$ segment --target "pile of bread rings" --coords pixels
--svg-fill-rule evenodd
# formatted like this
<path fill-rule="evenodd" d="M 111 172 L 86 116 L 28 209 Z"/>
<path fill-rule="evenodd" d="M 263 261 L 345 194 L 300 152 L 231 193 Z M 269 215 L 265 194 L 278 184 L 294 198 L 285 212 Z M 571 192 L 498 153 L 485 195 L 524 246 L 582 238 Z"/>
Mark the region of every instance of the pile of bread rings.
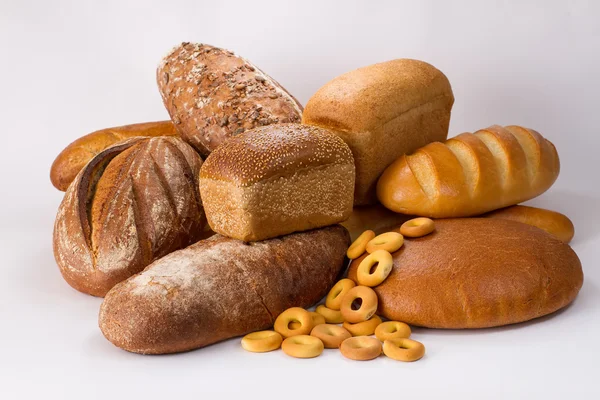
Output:
<path fill-rule="evenodd" d="M 434 222 L 428 218 L 415 218 L 404 223 L 397 232 L 393 231 L 384 233 L 377 236 L 370 229 L 364 232 L 348 247 L 347 254 L 348 259 L 356 259 L 366 252 L 370 254 L 360 263 L 357 272 L 357 282 L 347 278 L 342 279 L 336 283 L 325 298 L 325 304 L 319 304 L 314 312 L 298 307 L 288 308 L 275 319 L 274 329 L 250 333 L 242 338 L 241 343 L 245 350 L 259 353 L 272 351 L 281 348 L 287 355 L 298 358 L 313 358 L 321 355 L 325 348 L 330 349 L 338 348 L 343 356 L 349 359 L 361 361 L 372 360 L 383 354 L 394 360 L 409 362 L 420 360 L 425 354 L 424 344 L 410 338 L 412 329 L 406 323 L 398 321 L 384 321 L 376 314 L 378 306 L 378 296 L 372 288 L 382 283 L 390 274 L 393 264 L 391 253 L 399 250 L 404 245 L 404 237 L 416 238 L 429 234 L 435 230 Z"/>

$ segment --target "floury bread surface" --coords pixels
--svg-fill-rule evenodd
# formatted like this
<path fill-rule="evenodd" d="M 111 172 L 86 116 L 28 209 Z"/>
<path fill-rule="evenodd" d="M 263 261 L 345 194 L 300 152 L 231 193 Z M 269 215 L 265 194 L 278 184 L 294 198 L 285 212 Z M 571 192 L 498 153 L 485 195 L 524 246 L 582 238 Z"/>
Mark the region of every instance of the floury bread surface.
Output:
<path fill-rule="evenodd" d="M 421 238 L 405 240 L 403 247 L 392 255 L 394 265 L 391 273 L 383 283 L 374 288 L 379 298 L 379 314 L 389 319 L 424 327 L 454 329 L 493 327 L 521 322 L 552 313 L 571 303 L 577 295 L 583 283 L 583 274 L 580 261 L 575 253 L 568 245 L 541 229 L 514 221 L 485 218 L 435 220 L 435 232 Z M 355 281 L 357 268 L 365 256 L 352 261 L 347 276 Z"/>
<path fill-rule="evenodd" d="M 299 124 L 275 124 L 246 132 L 225 142 L 207 158 L 200 172 L 200 189 L 209 224 L 212 230 L 223 235 L 245 241 L 258 241 L 294 232 L 317 228 L 344 221 L 351 214 L 354 183 L 354 162 L 349 148 L 339 137 L 323 129 Z"/>
<path fill-rule="evenodd" d="M 340 225 L 290 235 L 254 243 L 247 243 L 217 235 L 170 254 L 156 261 L 142 272 L 115 286 L 107 295 L 100 308 L 99 325 L 106 338 L 119 347 L 132 352 L 150 354 L 172 353 L 195 349 L 226 339 L 271 327 L 279 314 L 289 307 L 309 307 L 321 299 L 331 287 L 344 267 L 345 253 L 350 243 L 348 232 Z"/>
<path fill-rule="evenodd" d="M 302 116 L 303 123 L 326 128 L 340 136 L 351 148 L 356 166 L 355 205 L 376 204 L 376 181 L 386 167 L 399 157 L 431 142 L 445 140 L 447 136 L 451 110 L 454 100 L 450 83 L 443 73 L 428 63 L 409 59 L 398 59 L 364 67 L 344 74 L 332 80 L 319 89 L 309 100 Z"/>
<path fill-rule="evenodd" d="M 157 82 L 164 103 L 180 135 L 197 149 L 204 157 L 226 140 L 252 128 L 277 123 L 300 122 L 302 111 L 300 103 L 283 88 L 279 83 L 248 61 L 227 50 L 204 44 L 183 43 L 171 51 L 161 62 L 157 71 Z"/>
<path fill-rule="evenodd" d="M 154 260 L 194 242 L 207 234 L 204 229 L 206 222 L 198 189 L 198 175 L 202 160 L 192 147 L 177 137 L 134 138 L 105 149 L 93 158 L 84 168 L 69 187 L 60 206 L 55 224 L 53 241 L 55 258 L 65 280 L 77 290 L 97 296 L 102 296 L 117 283 L 140 271 Z"/>

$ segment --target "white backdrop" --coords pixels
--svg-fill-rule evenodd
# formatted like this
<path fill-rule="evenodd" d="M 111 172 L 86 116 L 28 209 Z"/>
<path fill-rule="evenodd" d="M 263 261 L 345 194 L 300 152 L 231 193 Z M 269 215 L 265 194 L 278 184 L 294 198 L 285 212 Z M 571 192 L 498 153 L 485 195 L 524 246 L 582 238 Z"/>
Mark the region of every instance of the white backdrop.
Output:
<path fill-rule="evenodd" d="M 383 394 L 413 398 L 499 398 L 533 396 L 599 398 L 600 388 L 597 383 L 600 327 L 599 275 L 600 245 L 598 145 L 600 72 L 600 2 L 592 1 L 273 1 L 22 1 L 0 0 L 0 106 L 3 128 L 0 164 L 0 249 L 2 253 L 0 288 L 0 399 L 51 398 L 196 398 L 205 393 L 236 393 L 248 398 L 298 398 L 334 396 L 353 398 Z M 522 124 L 540 131 L 557 146 L 563 167 L 554 188 L 531 203 L 566 213 L 577 225 L 573 245 L 583 262 L 586 281 L 577 301 L 565 311 L 537 321 L 504 328 L 465 332 L 416 329 L 415 335 L 427 345 L 427 357 L 415 364 L 401 364 L 384 358 L 369 363 L 347 362 L 335 350 L 313 360 L 292 360 L 280 352 L 259 355 L 243 352 L 237 339 L 181 355 L 145 357 L 120 351 L 104 339 L 96 325 L 99 300 L 74 291 L 61 278 L 52 256 L 51 235 L 53 220 L 62 195 L 49 184 L 49 167 L 60 150 L 80 135 L 105 127 L 168 118 L 155 85 L 155 68 L 162 56 L 180 41 L 197 41 L 231 49 L 264 69 L 305 104 L 312 93 L 331 78 L 357 67 L 395 58 L 418 58 L 432 63 L 449 77 L 456 99 L 452 115 L 450 136 L 494 124 Z"/>

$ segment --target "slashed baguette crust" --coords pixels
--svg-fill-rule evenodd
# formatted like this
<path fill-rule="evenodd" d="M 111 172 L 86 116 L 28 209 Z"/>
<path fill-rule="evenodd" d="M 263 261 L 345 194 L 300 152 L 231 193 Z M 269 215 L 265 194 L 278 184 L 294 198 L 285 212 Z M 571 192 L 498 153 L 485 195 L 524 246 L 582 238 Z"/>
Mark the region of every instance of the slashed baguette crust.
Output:
<path fill-rule="evenodd" d="M 463 217 L 473 216 L 528 200 L 541 194 L 551 186 L 558 176 L 560 168 L 559 158 L 554 145 L 534 130 L 516 126 L 503 127 L 495 125 L 472 134 L 463 133 L 443 143 L 438 142 L 430 143 L 411 154 L 402 156 L 385 170 L 377 184 L 377 195 L 382 204 L 396 212 L 436 218 Z"/>
<path fill-rule="evenodd" d="M 380 314 L 391 320 L 396 320 L 423 327 L 455 329 L 491 327 L 522 322 L 554 312 L 567 305 L 574 300 L 583 283 L 583 274 L 580 261 L 574 251 L 566 244 L 541 229 L 521 223 L 506 220 L 482 218 L 436 220 L 435 232 L 421 238 L 405 240 L 404 246 L 393 254 L 393 270 L 385 281 L 374 289 L 378 293 Z M 366 255 L 352 261 L 348 274 L 349 279 L 356 279 L 356 270 Z"/>
<path fill-rule="evenodd" d="M 86 135 L 76 140 L 65 148 L 56 158 L 52 165 L 50 175 L 52 184 L 58 189 L 65 192 L 70 184 L 85 165 L 96 155 L 107 148 L 119 142 L 135 136 L 157 137 L 158 136 L 176 136 L 177 132 L 171 121 L 159 121 L 157 122 L 151 122 L 134 124 L 110 128 L 99 130 Z"/>
<path fill-rule="evenodd" d="M 137 137 L 108 148 L 97 155 L 86 165 L 66 192 L 56 218 L 53 241 L 55 258 L 65 280 L 77 290 L 96 296 L 102 296 L 117 283 L 140 271 L 157 258 L 188 245 L 204 235 L 206 221 L 198 189 L 198 175 L 202 160 L 192 147 L 176 137 L 146 138 Z"/>
<path fill-rule="evenodd" d="M 182 138 L 195 147 L 205 157 L 226 140 L 252 128 L 278 123 L 300 122 L 302 111 L 300 103 L 282 87 L 279 83 L 248 61 L 227 50 L 204 44 L 182 43 L 171 51 L 161 62 L 157 70 L 157 83 L 165 106 Z"/>
<path fill-rule="evenodd" d="M 156 261 L 139 274 L 115 286 L 107 295 L 100 309 L 99 324 L 104 336 L 117 346 L 131 352 L 150 354 L 174 353 L 195 349 L 233 337 L 269 328 L 280 313 L 292 306 L 309 307 L 325 295 L 343 269 L 346 250 L 351 241 L 345 227 L 335 226 L 284 236 L 279 238 L 248 244 L 237 240 L 217 235 L 170 254 Z"/>

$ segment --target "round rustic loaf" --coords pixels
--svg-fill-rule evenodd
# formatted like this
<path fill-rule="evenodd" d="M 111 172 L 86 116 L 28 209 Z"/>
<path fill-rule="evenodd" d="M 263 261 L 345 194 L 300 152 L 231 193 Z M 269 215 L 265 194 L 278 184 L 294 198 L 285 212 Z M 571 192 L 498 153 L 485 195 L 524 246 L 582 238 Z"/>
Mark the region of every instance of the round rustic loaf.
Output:
<path fill-rule="evenodd" d="M 192 147 L 179 138 L 173 137 L 143 138 L 137 136 L 101 151 L 84 168 L 69 187 L 60 206 L 55 223 L 53 241 L 55 258 L 65 280 L 77 290 L 97 296 L 102 296 L 117 283 L 139 272 L 156 259 L 192 243 L 206 235 L 205 229 L 206 221 L 198 189 L 198 176 L 202 160 Z"/>
<path fill-rule="evenodd" d="M 517 222 L 497 219 L 470 218 L 460 219 L 437 220 L 435 232 L 417 239 L 407 239 L 403 247 L 393 254 L 394 265 L 391 273 L 383 283 L 375 288 L 379 298 L 379 314 L 391 320 L 397 320 L 422 327 L 458 329 L 490 327 L 522 322 L 554 312 L 570 303 L 575 298 L 583 283 L 583 274 L 580 261 L 575 253 L 567 244 L 538 228 Z M 357 269 L 365 255 L 351 262 L 348 277 L 356 281 Z"/>
<path fill-rule="evenodd" d="M 302 111 L 300 103 L 283 88 L 279 83 L 248 61 L 227 50 L 204 44 L 182 43 L 171 51 L 161 62 L 157 71 L 157 82 L 164 103 L 180 135 L 197 149 L 202 155 L 206 156 L 224 141 L 249 129 L 275 123 L 300 122 Z"/>

